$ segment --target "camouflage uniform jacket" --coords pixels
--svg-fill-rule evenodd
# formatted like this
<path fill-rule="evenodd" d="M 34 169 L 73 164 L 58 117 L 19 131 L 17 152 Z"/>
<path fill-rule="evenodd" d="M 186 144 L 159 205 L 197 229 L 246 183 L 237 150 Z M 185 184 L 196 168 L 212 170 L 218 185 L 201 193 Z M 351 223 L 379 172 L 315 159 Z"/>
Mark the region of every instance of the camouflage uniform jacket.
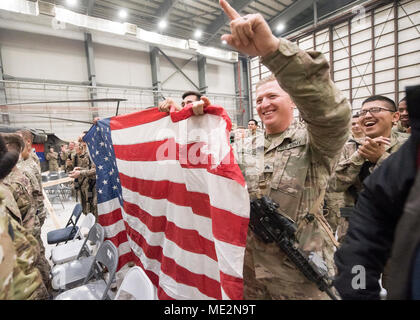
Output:
<path fill-rule="evenodd" d="M 13 246 L 15 254 L 15 262 L 13 266 L 12 285 L 10 288 L 6 297 L 0 295 L 0 299 L 11 299 L 15 300 L 34 299 L 44 299 L 48 297 L 48 293 L 43 283 L 40 272 L 36 266 L 40 257 L 40 251 L 38 241 L 15 219 L 10 219 L 10 223 L 13 231 Z M 4 195 L 5 203 L 5 212 L 9 215 L 17 211 L 19 212 L 17 204 L 7 186 L 0 182 L 0 194 Z"/>
<path fill-rule="evenodd" d="M 4 203 L 6 212 L 15 220 L 21 225 L 23 224 L 23 219 L 21 213 L 12 193 L 9 187 L 2 182 L 0 182 L 0 192 L 4 198 Z"/>
<path fill-rule="evenodd" d="M 43 221 L 46 215 L 46 211 L 44 205 L 44 199 L 41 174 L 35 162 L 31 157 L 23 161 L 19 161 L 17 166 L 18 166 L 29 180 L 31 184 L 32 188 L 32 197 L 34 201 L 37 213 L 39 218 Z"/>
<path fill-rule="evenodd" d="M 13 288 L 13 270 L 16 263 L 16 255 L 13 242 L 14 235 L 11 226 L 9 217 L 7 213 L 5 203 L 5 199 L 3 195 L 0 190 L 0 300 L 7 300 L 12 298 Z"/>
<path fill-rule="evenodd" d="M 401 122 L 402 121 L 398 121 L 396 127 L 394 124 L 393 130 L 398 132 L 403 133 L 410 134 L 409 129 L 409 128 L 403 126 Z"/>
<path fill-rule="evenodd" d="M 10 219 L 15 237 L 14 243 L 17 256 L 17 263 L 15 266 L 13 273 L 13 299 L 18 300 L 33 300 L 48 299 L 48 292 L 45 286 L 40 272 L 37 267 L 41 258 L 39 245 L 38 242 L 29 230 L 18 224 L 16 220 Z"/>
<path fill-rule="evenodd" d="M 59 170 L 58 161 L 58 153 L 56 152 L 48 152 L 46 156 L 46 160 L 48 161 L 49 167 L 49 171 L 57 171 Z"/>
<path fill-rule="evenodd" d="M 36 210 L 34 200 L 31 195 L 33 192 L 31 184 L 29 180 L 23 173 L 19 168 L 15 167 L 15 168 L 3 181 L 6 186 L 8 186 L 13 195 L 13 197 L 16 202 L 20 212 L 22 219 L 22 225 L 27 229 L 32 231 L 32 230 L 37 223 Z"/>
<path fill-rule="evenodd" d="M 31 184 L 32 188 L 32 195 L 35 201 L 37 209 L 42 210 L 44 206 L 44 198 L 42 190 L 42 183 L 41 176 L 36 167 L 32 159 L 28 158 L 27 160 L 21 161 L 17 164 L 18 168 L 22 170 L 22 171 L 29 180 Z"/>
<path fill-rule="evenodd" d="M 30 153 L 30 157 L 36 164 L 39 169 L 40 173 L 41 172 L 40 161 L 35 151 L 32 149 Z"/>
<path fill-rule="evenodd" d="M 351 109 L 349 103 L 329 78 L 329 64 L 320 52 L 306 52 L 300 49 L 294 44 L 284 39 L 280 39 L 279 50 L 267 57 L 263 58 L 262 62 L 273 72 L 282 88 L 289 94 L 298 108 L 302 117 L 306 123 L 305 127 L 296 122 L 281 134 L 269 135 L 262 139 L 258 139 L 255 151 L 256 156 L 252 155 L 252 150 L 246 148 L 243 163 L 241 167 L 246 179 L 251 198 L 257 196 L 268 195 L 279 204 L 279 211 L 294 220 L 298 226 L 298 232 L 297 237 L 301 248 L 306 251 L 314 251 L 320 253 L 332 269 L 332 243 L 325 231 L 316 219 L 305 219 L 307 214 L 326 187 L 334 166 L 338 160 L 339 154 L 349 135 Z M 325 247 L 329 250 L 328 259 L 324 253 Z"/>
<path fill-rule="evenodd" d="M 65 167 L 65 171 L 68 172 L 72 171 L 74 168 L 74 164 L 75 158 L 77 154 L 75 150 L 70 151 L 70 150 L 66 152 Z M 69 160 L 71 161 L 66 161 Z"/>
<path fill-rule="evenodd" d="M 359 155 L 357 148 L 361 144 L 351 139 L 344 147 L 341 159 L 335 171 L 334 179 L 331 183 L 331 187 L 337 192 L 343 192 L 348 191 L 351 186 L 358 194 L 362 189 L 362 182 L 360 176 L 363 164 L 370 165 L 369 170 L 370 173 L 381 165 L 384 160 L 389 157 L 390 154 L 396 152 L 407 139 L 408 138 L 407 134 L 391 131 L 391 141 L 390 145 L 386 147 L 385 153 L 380 157 L 376 164 L 372 164 L 366 159 Z M 352 206 L 351 201 L 346 200 L 346 206 Z M 355 199 L 353 195 L 352 199 Z"/>

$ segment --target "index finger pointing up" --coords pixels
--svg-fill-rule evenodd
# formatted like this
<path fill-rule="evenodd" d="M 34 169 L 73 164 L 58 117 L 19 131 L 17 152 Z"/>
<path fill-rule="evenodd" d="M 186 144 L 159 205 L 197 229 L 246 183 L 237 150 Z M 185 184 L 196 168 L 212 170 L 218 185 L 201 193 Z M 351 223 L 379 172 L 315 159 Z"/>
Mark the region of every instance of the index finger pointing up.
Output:
<path fill-rule="evenodd" d="M 237 11 L 233 8 L 230 5 L 226 0 L 219 0 L 219 3 L 223 10 L 230 20 L 233 20 L 241 17 Z"/>

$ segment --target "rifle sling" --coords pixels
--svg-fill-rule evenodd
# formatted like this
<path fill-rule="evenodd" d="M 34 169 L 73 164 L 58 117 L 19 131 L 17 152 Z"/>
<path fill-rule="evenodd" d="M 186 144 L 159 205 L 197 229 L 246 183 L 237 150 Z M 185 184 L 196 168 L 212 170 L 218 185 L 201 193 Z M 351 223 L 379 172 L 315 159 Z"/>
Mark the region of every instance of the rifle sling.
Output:
<path fill-rule="evenodd" d="M 325 189 L 322 189 L 320 196 L 318 198 L 313 205 L 309 212 L 311 214 L 315 217 L 326 232 L 329 237 L 334 245 L 336 246 L 334 247 L 339 247 L 339 244 L 335 238 L 329 226 L 327 221 L 325 220 L 324 216 L 319 213 L 319 209 L 321 204 L 321 202 L 324 198 L 325 193 Z"/>

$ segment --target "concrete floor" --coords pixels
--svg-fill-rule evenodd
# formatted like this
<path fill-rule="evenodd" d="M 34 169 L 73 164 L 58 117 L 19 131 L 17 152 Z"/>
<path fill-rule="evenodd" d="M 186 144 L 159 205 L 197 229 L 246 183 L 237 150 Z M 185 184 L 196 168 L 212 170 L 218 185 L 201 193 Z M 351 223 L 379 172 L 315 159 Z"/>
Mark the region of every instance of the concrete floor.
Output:
<path fill-rule="evenodd" d="M 64 199 L 61 204 L 57 199 L 50 203 L 52 208 L 52 213 L 48 215 L 41 230 L 41 238 L 43 242 L 45 249 L 45 255 L 52 268 L 53 264 L 50 258 L 52 249 L 56 245 L 51 245 L 47 243 L 47 233 L 50 231 L 65 227 L 72 213 L 73 209 L 77 202 L 76 202 L 74 197 L 69 197 L 71 198 Z M 129 268 L 126 266 L 119 271 L 116 275 L 116 279 L 115 283 L 111 286 L 111 290 L 110 295 L 114 296 L 120 286 L 123 279 L 125 275 Z M 83 214 L 76 225 L 80 225 L 84 218 Z M 54 298 L 59 292 L 57 292 L 52 292 Z M 125 295 L 120 296 L 123 298 Z"/>

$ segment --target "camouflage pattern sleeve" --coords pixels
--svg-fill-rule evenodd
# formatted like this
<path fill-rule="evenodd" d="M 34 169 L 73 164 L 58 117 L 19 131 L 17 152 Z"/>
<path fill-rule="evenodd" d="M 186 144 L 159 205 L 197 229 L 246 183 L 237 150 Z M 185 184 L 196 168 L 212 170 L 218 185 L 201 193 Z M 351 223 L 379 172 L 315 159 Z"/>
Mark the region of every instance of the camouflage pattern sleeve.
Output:
<path fill-rule="evenodd" d="M 320 159 L 329 163 L 332 158 L 338 155 L 349 136 L 350 128 L 351 108 L 347 100 L 331 80 L 329 64 L 322 53 L 313 51 L 306 51 L 299 49 L 297 45 L 285 39 L 280 38 L 279 50 L 268 56 L 261 59 L 261 62 L 273 72 L 282 88 L 288 93 L 295 103 L 307 125 L 310 144 L 314 154 L 321 157 Z"/>
<path fill-rule="evenodd" d="M 96 177 L 96 167 L 94 163 L 92 163 L 91 168 L 87 170 L 81 170 L 80 173 L 80 177 L 82 178 L 86 177 L 88 178 L 95 179 Z"/>
<path fill-rule="evenodd" d="M 16 263 L 16 255 L 15 251 L 12 237 L 14 237 L 10 222 L 6 210 L 4 200 L 0 193 L 0 300 L 7 300 L 12 298 L 13 286 L 13 270 Z"/>
<path fill-rule="evenodd" d="M 14 268 L 13 275 L 13 300 L 34 300 L 47 299 L 49 296 L 48 292 L 42 280 L 41 274 L 39 270 L 36 266 L 40 258 L 40 248 L 38 243 L 34 236 L 27 230 L 12 219 L 11 221 L 15 237 L 14 242 L 17 258 L 17 262 Z"/>
<path fill-rule="evenodd" d="M 334 184 L 334 190 L 337 192 L 341 192 L 346 191 L 349 187 L 355 183 L 357 179 L 362 167 L 365 160 L 358 152 L 354 145 L 354 152 L 350 154 L 347 153 L 347 156 L 341 161 L 339 163 L 335 171 Z"/>

